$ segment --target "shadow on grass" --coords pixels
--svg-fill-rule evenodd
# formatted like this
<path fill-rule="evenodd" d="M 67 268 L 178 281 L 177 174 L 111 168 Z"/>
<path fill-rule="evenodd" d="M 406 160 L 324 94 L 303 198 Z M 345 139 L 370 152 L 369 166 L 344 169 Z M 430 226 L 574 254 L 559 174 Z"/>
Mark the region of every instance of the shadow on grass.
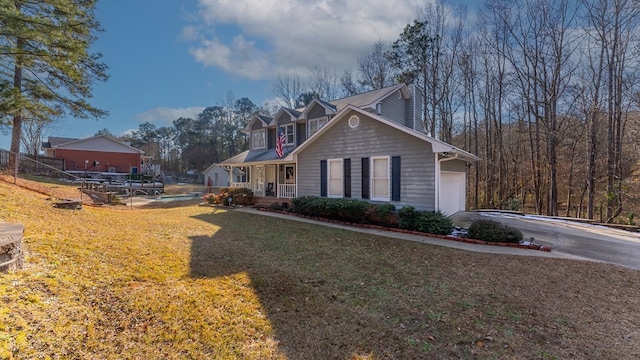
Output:
<path fill-rule="evenodd" d="M 136 204 L 134 201 L 133 207 L 140 209 L 163 209 L 183 207 L 188 207 L 197 205 L 203 202 L 201 199 L 191 199 L 185 200 L 182 199 L 178 200 L 173 200 L 161 201 L 153 200 L 146 202 L 143 204 Z M 128 202 L 126 205 L 130 205 Z"/>
<path fill-rule="evenodd" d="M 222 227 L 212 236 L 192 236 L 191 276 L 214 278 L 246 272 L 250 277 L 252 286 L 272 326 L 280 350 L 290 359 L 334 359 L 365 358 L 372 354 L 377 358 L 417 358 L 413 350 L 401 347 L 408 341 L 389 327 L 401 329 L 388 318 L 403 315 L 395 313 L 384 288 L 376 285 L 376 276 L 367 276 L 367 272 L 381 270 L 385 263 L 373 263 L 365 256 L 368 240 L 339 245 L 346 235 L 344 231 L 231 211 L 196 216 L 196 218 Z"/>

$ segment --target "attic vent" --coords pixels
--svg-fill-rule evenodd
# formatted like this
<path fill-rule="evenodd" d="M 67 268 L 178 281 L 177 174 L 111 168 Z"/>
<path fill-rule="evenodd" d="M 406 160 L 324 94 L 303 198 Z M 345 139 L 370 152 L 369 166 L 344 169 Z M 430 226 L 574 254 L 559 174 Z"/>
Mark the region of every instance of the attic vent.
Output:
<path fill-rule="evenodd" d="M 359 117 L 355 115 L 354 115 L 349 118 L 348 123 L 351 128 L 356 128 L 359 124 Z"/>

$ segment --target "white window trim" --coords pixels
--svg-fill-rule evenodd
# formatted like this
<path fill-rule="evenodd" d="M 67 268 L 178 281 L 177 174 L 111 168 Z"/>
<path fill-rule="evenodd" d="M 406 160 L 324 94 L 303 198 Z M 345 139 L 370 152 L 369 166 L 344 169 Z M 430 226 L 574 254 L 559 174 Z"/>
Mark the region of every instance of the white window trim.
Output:
<path fill-rule="evenodd" d="M 279 126 L 283 129 L 283 130 L 285 137 L 285 143 L 282 145 L 294 145 L 295 143 L 296 135 L 295 137 L 296 128 L 295 124 L 291 123 L 292 124 L 287 124 Z M 291 133 L 292 137 L 292 141 L 290 143 L 288 137 L 290 133 L 286 130 L 290 128 L 289 127 L 292 129 Z"/>
<path fill-rule="evenodd" d="M 328 123 L 328 118 L 326 117 L 321 117 L 319 118 L 309 119 L 307 122 L 307 127 L 308 137 L 310 137 L 317 132 L 324 126 Z M 310 128 L 312 122 L 316 122 L 316 130 L 312 132 Z M 320 127 L 318 123 L 322 122 L 323 120 L 323 123 Z"/>
<path fill-rule="evenodd" d="M 334 159 L 327 159 L 327 198 L 340 198 L 344 197 L 344 188 L 343 184 L 344 180 L 343 167 L 343 158 L 336 158 Z M 331 194 L 331 179 L 336 180 L 340 179 L 340 194 Z M 331 164 L 337 162 L 340 164 L 339 169 L 339 178 L 336 177 L 332 178 L 331 168 Z"/>
<path fill-rule="evenodd" d="M 266 147 L 267 140 L 266 137 L 266 129 L 262 128 L 264 129 L 253 130 L 252 133 L 252 140 L 251 138 L 252 144 L 252 149 L 265 149 Z M 256 139 L 255 135 L 258 133 L 262 133 L 263 145 L 264 146 L 255 146 L 256 144 Z"/>
<path fill-rule="evenodd" d="M 391 165 L 390 156 L 378 156 L 370 158 L 370 193 L 371 191 L 370 198 L 373 201 L 387 201 L 385 202 L 391 201 Z M 374 175 L 375 173 L 374 160 L 379 160 L 384 158 L 387 162 L 387 178 L 386 176 L 387 184 L 387 196 L 385 197 L 376 196 L 375 191 Z"/>

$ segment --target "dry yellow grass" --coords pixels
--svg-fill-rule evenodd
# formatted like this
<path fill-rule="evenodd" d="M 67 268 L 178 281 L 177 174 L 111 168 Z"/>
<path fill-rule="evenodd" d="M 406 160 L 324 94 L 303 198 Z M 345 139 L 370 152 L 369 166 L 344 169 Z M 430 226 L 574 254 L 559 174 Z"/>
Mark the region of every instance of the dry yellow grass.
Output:
<path fill-rule="evenodd" d="M 192 206 L 165 210 L 118 209 L 86 207 L 82 210 L 54 209 L 46 196 L 26 191 L 0 183 L 0 222 L 19 222 L 25 225 L 25 240 L 28 252 L 26 269 L 0 277 L 0 359 L 18 358 L 23 359 L 41 358 L 116 359 L 280 358 L 277 347 L 272 337 L 272 330 L 246 273 L 229 274 L 215 278 L 195 278 L 190 276 L 190 238 L 194 236 L 212 236 L 219 230 L 218 226 L 197 220 L 194 216 L 211 210 Z"/>
<path fill-rule="evenodd" d="M 0 183 L 0 221 L 24 223 L 28 253 L 26 269 L 0 276 L 0 359 L 362 359 L 635 359 L 640 357 L 640 273 L 605 264 L 565 260 L 477 254 L 237 212 L 190 205 L 155 209 L 86 206 L 81 210 L 54 209 L 46 196 Z"/>

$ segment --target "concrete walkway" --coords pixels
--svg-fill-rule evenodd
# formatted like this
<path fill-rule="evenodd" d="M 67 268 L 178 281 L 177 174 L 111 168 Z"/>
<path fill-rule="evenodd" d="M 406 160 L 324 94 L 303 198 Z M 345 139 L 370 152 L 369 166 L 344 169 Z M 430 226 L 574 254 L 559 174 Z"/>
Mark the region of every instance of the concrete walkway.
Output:
<path fill-rule="evenodd" d="M 488 253 L 523 256 L 530 256 L 552 258 L 560 258 L 582 260 L 591 260 L 585 258 L 561 252 L 554 251 L 550 252 L 528 249 L 524 249 L 500 246 L 471 244 L 457 241 L 441 239 L 418 235 L 389 231 L 352 226 L 316 220 L 267 211 L 263 211 L 248 207 L 241 207 L 234 210 L 238 211 L 289 220 L 302 222 L 325 226 L 375 235 L 417 242 L 439 246 L 444 246 L 457 249 L 482 253 Z"/>

